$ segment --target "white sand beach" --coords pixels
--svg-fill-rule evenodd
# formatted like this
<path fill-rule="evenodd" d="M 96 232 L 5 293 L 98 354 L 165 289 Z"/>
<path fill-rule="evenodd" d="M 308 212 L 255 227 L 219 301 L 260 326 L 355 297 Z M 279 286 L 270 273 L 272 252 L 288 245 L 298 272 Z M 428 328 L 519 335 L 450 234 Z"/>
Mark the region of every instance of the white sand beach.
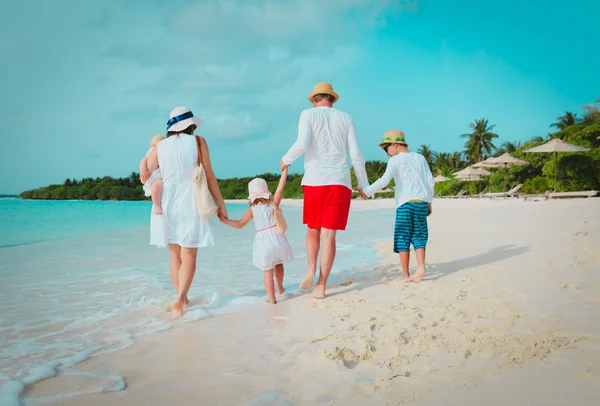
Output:
<path fill-rule="evenodd" d="M 343 281 L 329 290 L 326 300 L 315 300 L 306 295 L 283 298 L 277 306 L 256 305 L 244 310 L 184 324 L 175 323 L 172 329 L 148 336 L 127 349 L 89 359 L 77 365 L 74 372 L 43 380 L 25 389 L 24 397 L 29 399 L 76 391 L 80 395 L 54 398 L 56 405 L 163 405 L 168 404 L 231 405 L 392 405 L 408 403 L 415 405 L 597 405 L 600 392 L 600 199 L 545 201 L 457 199 L 435 201 L 429 222 L 428 275 L 420 285 L 401 282 L 397 256 L 391 252 L 391 238 L 372 242 L 379 249 L 380 263 L 368 278 Z M 393 221 L 394 203 L 392 199 L 353 202 L 353 210 L 378 210 Z M 104 393 L 90 393 L 100 378 L 106 381 Z"/>

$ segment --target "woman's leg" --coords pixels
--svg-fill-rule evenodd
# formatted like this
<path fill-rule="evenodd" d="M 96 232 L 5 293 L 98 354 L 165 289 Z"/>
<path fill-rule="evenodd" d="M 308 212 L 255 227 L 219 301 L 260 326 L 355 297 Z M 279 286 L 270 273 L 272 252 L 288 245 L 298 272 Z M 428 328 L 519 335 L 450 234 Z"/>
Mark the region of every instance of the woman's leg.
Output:
<path fill-rule="evenodd" d="M 181 248 L 181 265 L 178 274 L 178 282 L 179 286 L 177 299 L 173 307 L 173 317 L 181 317 L 183 314 L 183 309 L 187 301 L 187 295 L 192 283 L 196 268 L 196 262 L 197 248 Z"/>
<path fill-rule="evenodd" d="M 275 290 L 273 277 L 274 275 L 274 268 L 264 271 L 264 284 L 269 300 L 268 298 L 268 303 L 272 304 L 276 304 L 277 302 L 275 296 Z"/>
<path fill-rule="evenodd" d="M 275 278 L 277 282 L 278 293 L 281 294 L 285 293 L 285 288 L 283 287 L 284 271 L 284 266 L 283 264 L 279 264 L 275 266 Z"/>
<path fill-rule="evenodd" d="M 181 257 L 181 246 L 174 244 L 169 244 L 170 258 L 170 271 L 173 284 L 176 293 L 180 292 L 179 291 L 179 271 L 182 262 Z"/>

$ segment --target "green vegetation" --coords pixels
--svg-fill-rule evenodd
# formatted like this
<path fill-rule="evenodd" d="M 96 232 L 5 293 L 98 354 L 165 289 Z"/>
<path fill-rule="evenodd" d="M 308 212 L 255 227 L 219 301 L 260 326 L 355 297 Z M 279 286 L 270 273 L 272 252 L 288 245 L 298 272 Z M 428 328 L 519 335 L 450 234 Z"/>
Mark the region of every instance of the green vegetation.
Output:
<path fill-rule="evenodd" d="M 536 137 L 527 142 L 505 142 L 498 147 L 493 143 L 499 136 L 486 118 L 476 120 L 469 125 L 473 132 L 460 136 L 466 139 L 464 151 L 448 153 L 432 151 L 429 145 L 422 145 L 418 150 L 428 162 L 434 175 L 442 175 L 447 177 L 473 163 L 507 152 L 520 159 L 528 161 L 531 165 L 513 167 L 508 170 L 508 188 L 523 182 L 525 193 L 544 193 L 552 188 L 554 169 L 553 153 L 524 153 L 525 150 L 542 144 L 553 138 L 559 138 L 569 143 L 589 148 L 587 153 L 559 153 L 557 191 L 600 190 L 600 98 L 595 105 L 584 106 L 584 111 L 581 117 L 572 112 L 566 112 L 551 125 L 557 129 L 545 138 Z M 21 193 L 20 197 L 26 199 L 73 199 L 96 200 L 145 200 L 138 173 L 134 172 L 127 178 L 85 178 L 81 180 L 67 179 L 62 185 L 52 185 Z M 464 189 L 473 194 L 486 189 L 490 192 L 501 192 L 503 188 L 503 170 L 492 169 L 493 176 L 481 182 L 464 182 L 452 180 L 436 184 L 436 195 L 453 195 Z M 224 199 L 247 199 L 247 183 L 253 178 L 245 177 L 218 180 Z M 302 198 L 301 175 L 291 174 L 288 178 L 284 198 Z M 368 161 L 366 167 L 370 184 L 382 176 L 387 163 L 379 161 Z M 276 189 L 280 174 L 267 174 L 257 175 L 264 178 L 272 191 Z M 392 197 L 393 191 L 376 195 L 380 197 Z M 356 185 L 355 175 L 352 171 L 353 184 Z M 393 188 L 393 180 L 387 188 Z"/>

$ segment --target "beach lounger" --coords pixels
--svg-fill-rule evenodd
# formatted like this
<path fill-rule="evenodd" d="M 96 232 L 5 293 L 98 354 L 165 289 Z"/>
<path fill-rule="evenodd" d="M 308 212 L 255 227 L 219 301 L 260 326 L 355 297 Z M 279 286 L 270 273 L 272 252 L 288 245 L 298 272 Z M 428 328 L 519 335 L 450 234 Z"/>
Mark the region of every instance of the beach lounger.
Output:
<path fill-rule="evenodd" d="M 598 192 L 599 191 L 576 191 L 574 192 L 558 192 L 550 193 L 549 196 L 550 199 L 571 198 L 586 198 L 593 197 L 597 196 Z"/>
<path fill-rule="evenodd" d="M 505 193 L 501 192 L 493 193 L 488 193 L 481 196 L 483 197 L 489 198 L 504 197 L 518 197 L 522 194 L 523 184 L 519 184 L 513 188 Z"/>

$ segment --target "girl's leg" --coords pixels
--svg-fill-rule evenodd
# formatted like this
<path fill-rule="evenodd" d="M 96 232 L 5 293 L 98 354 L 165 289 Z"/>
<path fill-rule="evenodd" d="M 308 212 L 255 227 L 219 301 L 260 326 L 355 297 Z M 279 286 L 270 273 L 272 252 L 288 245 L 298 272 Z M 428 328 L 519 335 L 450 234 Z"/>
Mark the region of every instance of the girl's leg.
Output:
<path fill-rule="evenodd" d="M 162 210 L 161 200 L 162 196 L 163 183 L 161 179 L 158 179 L 152 182 L 151 189 L 151 197 L 153 204 L 153 209 L 155 214 L 160 215 L 163 213 Z"/>
<path fill-rule="evenodd" d="M 272 304 L 276 304 L 277 302 L 275 296 L 275 290 L 273 277 L 274 275 L 274 268 L 264 271 L 264 284 L 269 300 L 268 298 L 268 303 Z"/>
<path fill-rule="evenodd" d="M 283 264 L 279 264 L 275 266 L 275 278 L 277 282 L 277 286 L 278 292 L 280 295 L 284 293 L 285 292 L 285 288 L 283 287 L 284 271 L 284 266 Z"/>
<path fill-rule="evenodd" d="M 181 248 L 181 265 L 178 273 L 179 283 L 178 297 L 173 307 L 173 316 L 177 318 L 182 316 L 184 307 L 187 301 L 187 295 L 192 283 L 196 268 L 196 264 L 197 248 Z"/>

